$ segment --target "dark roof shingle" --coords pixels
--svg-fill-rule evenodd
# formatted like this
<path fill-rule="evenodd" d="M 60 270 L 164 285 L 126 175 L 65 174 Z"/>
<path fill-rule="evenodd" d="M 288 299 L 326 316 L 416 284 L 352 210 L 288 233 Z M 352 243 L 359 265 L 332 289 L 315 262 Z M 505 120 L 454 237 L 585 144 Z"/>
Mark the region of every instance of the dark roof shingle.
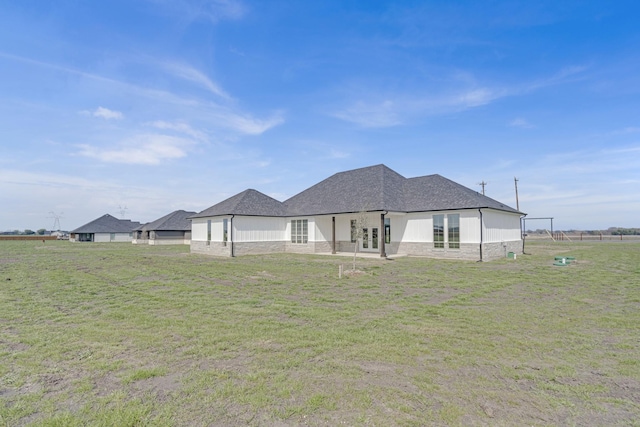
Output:
<path fill-rule="evenodd" d="M 146 224 L 139 228 L 142 231 L 191 231 L 191 221 L 187 218 L 189 218 L 197 213 L 181 210 L 177 210 L 152 222 Z"/>
<path fill-rule="evenodd" d="M 129 233 L 141 225 L 141 223 L 123 219 L 118 219 L 108 214 L 106 214 L 86 224 L 71 231 L 71 233 Z"/>
<path fill-rule="evenodd" d="M 248 189 L 200 212 L 190 217 L 195 218 L 226 215 L 268 216 L 285 216 L 285 210 L 282 203 L 258 191 L 252 189 Z"/>

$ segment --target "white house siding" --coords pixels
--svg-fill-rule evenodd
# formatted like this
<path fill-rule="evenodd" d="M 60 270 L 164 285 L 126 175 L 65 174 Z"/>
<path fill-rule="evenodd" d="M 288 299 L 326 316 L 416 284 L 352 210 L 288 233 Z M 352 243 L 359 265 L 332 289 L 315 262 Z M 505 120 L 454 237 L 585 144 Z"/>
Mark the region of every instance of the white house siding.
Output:
<path fill-rule="evenodd" d="M 94 242 L 132 242 L 133 238 L 131 233 L 94 233 Z"/>
<path fill-rule="evenodd" d="M 314 241 L 322 241 L 331 242 L 333 237 L 332 232 L 333 223 L 332 218 L 334 216 L 318 216 L 313 218 L 314 224 Z"/>
<path fill-rule="evenodd" d="M 425 213 L 412 213 L 402 216 L 390 216 L 392 241 L 395 241 L 394 237 L 398 237 L 397 241 L 408 242 L 425 242 L 432 241 L 432 218 L 431 214 Z"/>
<path fill-rule="evenodd" d="M 192 221 L 192 241 L 205 241 L 207 237 L 207 220 L 204 218 L 193 218 Z"/>
<path fill-rule="evenodd" d="M 223 217 L 214 217 L 210 218 L 196 218 L 192 219 L 192 226 L 190 246 L 191 253 L 199 253 L 220 256 L 231 256 L 231 247 L 222 243 L 223 231 Z M 208 221 L 211 221 L 211 241 L 207 241 L 207 235 Z"/>
<path fill-rule="evenodd" d="M 313 236 L 314 236 L 313 243 L 313 249 L 315 253 L 328 252 L 332 252 L 333 227 L 332 214 L 327 216 L 318 216 L 313 218 L 314 225 Z M 336 229 L 337 227 L 337 218 L 336 220 Z"/>
<path fill-rule="evenodd" d="M 387 254 L 399 253 L 411 255 L 461 259 L 474 259 L 479 257 L 480 228 L 479 215 L 477 211 L 469 210 L 453 211 L 421 212 L 409 213 L 405 215 L 390 215 L 391 229 L 391 244 L 387 245 Z M 460 248 L 453 249 L 448 247 L 448 217 L 452 214 L 458 214 L 460 218 Z M 445 248 L 435 248 L 433 241 L 433 215 L 445 215 Z"/>
<path fill-rule="evenodd" d="M 484 227 L 483 232 L 483 241 L 488 243 L 491 242 L 514 241 L 521 241 L 520 216 L 521 215 L 492 210 L 483 210 L 483 223 Z"/>
<path fill-rule="evenodd" d="M 148 241 L 148 245 L 162 245 L 185 244 L 190 244 L 190 232 L 181 231 L 177 230 L 159 230 L 157 231 L 151 231 L 151 235 Z"/>
<path fill-rule="evenodd" d="M 285 238 L 285 229 L 286 227 L 284 218 L 270 217 L 241 217 L 237 216 L 233 218 L 233 238 L 234 242 L 262 242 L 283 241 Z M 229 221 L 229 228 L 231 225 L 231 221 Z"/>
<path fill-rule="evenodd" d="M 518 253 L 522 253 L 522 245 L 520 223 L 520 215 L 506 212 L 491 210 L 483 210 L 483 239 L 482 256 L 483 260 L 489 260 L 504 257 L 510 252 Z"/>
<path fill-rule="evenodd" d="M 274 217 L 239 217 L 237 216 L 233 218 L 233 247 L 234 255 L 242 255 L 272 253 L 285 252 L 285 244 L 286 219 Z"/>
<path fill-rule="evenodd" d="M 196 218 L 192 220 L 191 247 L 191 252 L 222 256 L 231 256 L 233 251 L 233 255 L 242 255 L 281 252 L 285 251 L 286 218 L 239 216 L 224 216 L 226 217 Z M 224 219 L 228 219 L 228 241 L 223 243 L 223 229 Z M 207 220 L 211 220 L 211 241 L 207 241 Z"/>

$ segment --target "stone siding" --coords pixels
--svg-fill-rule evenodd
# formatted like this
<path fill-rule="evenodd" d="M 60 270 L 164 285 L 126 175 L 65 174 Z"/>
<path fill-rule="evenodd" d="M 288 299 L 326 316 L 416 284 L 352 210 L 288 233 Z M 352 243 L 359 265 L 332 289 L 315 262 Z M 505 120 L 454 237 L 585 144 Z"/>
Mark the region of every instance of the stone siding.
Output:
<path fill-rule="evenodd" d="M 522 241 L 520 240 L 518 241 L 512 241 L 501 243 L 491 243 L 483 244 L 483 260 L 491 260 L 495 259 L 504 258 L 509 252 L 513 252 L 516 254 L 522 254 L 523 246 Z"/>
<path fill-rule="evenodd" d="M 180 239 L 174 238 L 169 239 L 161 238 L 155 238 L 157 239 L 152 239 L 147 242 L 151 245 L 171 245 L 184 244 L 189 245 L 190 241 L 183 238 L 178 238 Z"/>
<path fill-rule="evenodd" d="M 436 258 L 456 259 L 475 260 L 479 260 L 479 244 L 467 244 L 461 243 L 459 249 L 441 248 L 435 248 L 432 242 L 402 242 L 398 244 L 398 253 L 416 256 L 424 256 Z"/>
<path fill-rule="evenodd" d="M 285 242 L 281 241 L 265 241 L 263 242 L 234 242 L 233 245 L 234 256 L 261 254 L 278 253 L 285 252 Z"/>
<path fill-rule="evenodd" d="M 217 256 L 231 256 L 230 245 L 223 246 L 223 242 L 216 242 L 196 241 L 192 240 L 190 245 L 190 249 L 191 253 L 196 253 Z"/>
<path fill-rule="evenodd" d="M 314 247 L 314 253 L 331 253 L 332 249 L 332 242 L 331 242 L 318 241 L 313 243 Z M 336 246 L 337 248 L 337 243 Z"/>

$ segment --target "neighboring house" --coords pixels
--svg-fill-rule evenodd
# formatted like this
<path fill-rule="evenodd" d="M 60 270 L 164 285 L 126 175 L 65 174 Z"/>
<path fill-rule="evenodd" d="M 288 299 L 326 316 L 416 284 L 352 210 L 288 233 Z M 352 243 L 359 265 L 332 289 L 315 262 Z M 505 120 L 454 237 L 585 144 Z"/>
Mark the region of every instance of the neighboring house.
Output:
<path fill-rule="evenodd" d="M 142 225 L 134 230 L 134 237 L 132 243 L 137 244 L 149 244 L 153 245 L 168 244 L 190 244 L 191 236 L 191 220 L 187 218 L 197 213 L 183 210 L 177 210 L 152 222 Z"/>
<path fill-rule="evenodd" d="M 399 254 L 448 258 L 487 260 L 506 256 L 508 252 L 522 252 L 521 212 L 439 175 L 405 178 L 383 164 L 337 173 L 282 203 L 255 190 L 247 190 L 192 216 L 191 252 L 225 256 L 278 252 L 321 253 L 354 252 L 356 244 L 359 251 L 377 253 L 382 257 Z"/>
<path fill-rule="evenodd" d="M 131 242 L 133 237 L 133 230 L 141 223 L 128 220 L 118 219 L 108 214 L 106 214 L 70 232 L 70 241 L 89 242 Z"/>

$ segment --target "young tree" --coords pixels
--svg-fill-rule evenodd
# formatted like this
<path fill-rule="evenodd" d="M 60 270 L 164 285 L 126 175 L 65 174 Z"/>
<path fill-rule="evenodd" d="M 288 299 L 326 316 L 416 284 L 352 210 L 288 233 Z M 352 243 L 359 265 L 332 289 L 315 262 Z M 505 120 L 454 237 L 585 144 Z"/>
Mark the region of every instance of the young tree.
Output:
<path fill-rule="evenodd" d="M 353 264 L 353 271 L 356 271 L 356 259 L 360 241 L 365 237 L 365 230 L 368 230 L 368 216 L 365 210 L 359 212 L 356 220 L 355 221 L 355 228 L 352 228 L 352 238 L 355 242 Z"/>

